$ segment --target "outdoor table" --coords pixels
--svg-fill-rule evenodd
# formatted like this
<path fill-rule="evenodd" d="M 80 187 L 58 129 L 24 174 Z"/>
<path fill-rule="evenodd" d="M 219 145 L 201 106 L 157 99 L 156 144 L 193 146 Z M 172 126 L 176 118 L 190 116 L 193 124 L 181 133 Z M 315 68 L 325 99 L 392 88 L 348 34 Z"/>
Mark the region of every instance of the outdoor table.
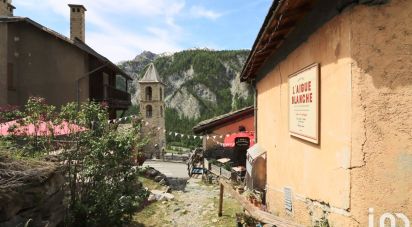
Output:
<path fill-rule="evenodd" d="M 233 170 L 236 172 L 242 172 L 246 171 L 246 170 L 245 166 L 238 166 L 236 167 L 232 167 L 232 171 Z"/>
<path fill-rule="evenodd" d="M 223 164 L 228 162 L 232 159 L 226 158 L 220 158 L 222 159 L 218 159 L 217 161 Z"/>

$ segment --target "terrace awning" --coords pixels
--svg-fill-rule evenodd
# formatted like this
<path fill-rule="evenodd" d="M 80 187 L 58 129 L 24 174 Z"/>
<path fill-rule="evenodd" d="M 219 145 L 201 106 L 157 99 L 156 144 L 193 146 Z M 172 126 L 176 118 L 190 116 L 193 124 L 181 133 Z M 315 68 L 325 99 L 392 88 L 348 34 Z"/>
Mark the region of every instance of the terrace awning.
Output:
<path fill-rule="evenodd" d="M 223 147 L 232 148 L 236 146 L 236 142 L 238 138 L 249 138 L 249 143 L 250 141 L 249 147 L 253 146 L 254 144 L 254 132 L 240 132 L 238 133 L 232 134 L 226 137 L 225 136 Z"/>

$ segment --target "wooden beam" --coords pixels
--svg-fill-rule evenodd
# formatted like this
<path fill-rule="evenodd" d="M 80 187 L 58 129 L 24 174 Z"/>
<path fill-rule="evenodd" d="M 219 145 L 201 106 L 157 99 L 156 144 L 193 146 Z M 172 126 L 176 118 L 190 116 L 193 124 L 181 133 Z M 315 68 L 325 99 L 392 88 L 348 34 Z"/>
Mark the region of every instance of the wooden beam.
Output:
<path fill-rule="evenodd" d="M 302 4 L 302 5 L 291 9 L 287 9 L 286 11 L 279 13 L 281 14 L 283 18 L 297 17 L 301 16 L 309 10 L 310 10 L 312 5 L 310 2 L 306 2 L 308 3 Z"/>
<path fill-rule="evenodd" d="M 223 184 L 220 184 L 220 189 L 219 204 L 219 209 L 218 216 L 220 217 L 222 216 L 223 202 L 224 187 Z"/>
<path fill-rule="evenodd" d="M 256 57 L 260 56 L 264 56 L 270 52 L 270 50 L 267 50 L 260 52 L 255 55 Z"/>
<path fill-rule="evenodd" d="M 257 61 L 253 61 L 253 64 L 257 66 L 258 66 L 264 62 L 264 60 L 255 60 Z"/>
<path fill-rule="evenodd" d="M 282 39 L 277 39 L 276 42 L 273 42 L 268 45 L 267 48 L 271 50 L 272 52 L 273 50 L 273 48 L 277 47 L 278 44 L 284 40 L 284 38 L 280 38 Z"/>
<path fill-rule="evenodd" d="M 255 62 L 252 62 L 252 65 L 251 70 L 255 70 L 257 68 L 255 67 L 260 67 L 260 64 L 264 61 L 257 62 L 253 61 Z"/>
<path fill-rule="evenodd" d="M 263 44 L 263 43 L 258 46 L 260 47 L 261 45 L 261 48 L 256 48 L 256 50 L 262 49 L 263 48 L 268 49 L 272 48 L 272 47 L 277 45 L 278 41 L 282 41 L 285 37 L 284 35 L 276 35 L 269 40 L 266 40 L 266 43 L 270 41 L 270 43 L 266 45 Z M 257 57 L 257 54 L 256 55 Z"/>
<path fill-rule="evenodd" d="M 268 27 L 267 31 L 271 32 L 277 27 L 279 29 L 284 29 L 289 27 L 293 25 L 292 23 L 289 23 L 293 20 L 288 20 L 286 24 L 285 21 L 281 20 L 282 23 L 278 25 L 278 20 L 273 20 L 268 26 Z"/>
<path fill-rule="evenodd" d="M 292 27 L 296 24 L 294 23 L 288 23 L 288 25 L 286 26 L 280 26 L 275 30 L 276 27 L 274 27 L 270 29 L 268 29 L 268 33 L 267 34 L 262 40 L 262 41 L 266 41 L 269 40 L 270 36 L 283 36 L 289 32 L 289 31 L 294 28 Z"/>
<path fill-rule="evenodd" d="M 312 3 L 306 3 L 302 5 L 292 9 L 288 9 L 284 12 L 282 13 L 278 13 L 283 16 L 280 16 L 271 22 L 271 23 L 268 27 L 268 32 L 273 32 L 274 29 L 277 28 L 277 30 L 286 30 L 292 28 L 295 24 L 297 19 L 305 14 L 312 7 Z M 279 25 L 278 27 L 279 20 L 281 20 Z"/>

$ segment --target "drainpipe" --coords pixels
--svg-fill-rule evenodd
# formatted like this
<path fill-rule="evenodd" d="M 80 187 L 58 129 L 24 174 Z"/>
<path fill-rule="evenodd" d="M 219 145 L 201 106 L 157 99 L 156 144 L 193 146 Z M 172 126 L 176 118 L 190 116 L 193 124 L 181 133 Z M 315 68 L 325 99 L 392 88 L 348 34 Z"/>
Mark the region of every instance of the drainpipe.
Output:
<path fill-rule="evenodd" d="M 252 79 L 250 83 L 252 86 L 253 93 L 254 99 L 254 125 L 255 137 L 254 141 L 255 143 L 259 142 L 257 140 L 257 103 L 258 105 L 257 100 L 257 95 L 256 82 L 253 78 L 253 81 Z"/>
<path fill-rule="evenodd" d="M 105 67 L 106 67 L 109 62 L 107 61 L 102 65 L 100 66 L 95 69 L 84 74 L 83 76 L 76 80 L 76 85 L 77 101 L 77 109 L 79 112 L 80 106 L 80 80 L 81 80 L 89 76 L 95 72 Z"/>

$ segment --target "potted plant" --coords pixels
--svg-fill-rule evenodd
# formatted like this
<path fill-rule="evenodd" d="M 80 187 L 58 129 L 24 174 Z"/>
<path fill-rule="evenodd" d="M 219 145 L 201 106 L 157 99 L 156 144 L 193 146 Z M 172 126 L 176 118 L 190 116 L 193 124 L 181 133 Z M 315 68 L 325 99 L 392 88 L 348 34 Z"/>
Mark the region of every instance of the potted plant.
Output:
<path fill-rule="evenodd" d="M 256 205 L 256 197 L 254 194 L 251 199 L 251 203 L 256 206 L 255 203 Z"/>
<path fill-rule="evenodd" d="M 252 191 L 248 189 L 249 190 L 246 190 L 243 194 L 248 200 L 249 202 L 253 203 L 253 197 L 254 199 L 253 192 Z"/>
<path fill-rule="evenodd" d="M 254 204 L 256 207 L 260 208 L 262 203 L 262 200 L 260 196 L 256 195 L 255 197 Z"/>
<path fill-rule="evenodd" d="M 249 227 L 254 227 L 260 225 L 260 223 L 255 219 L 251 216 L 244 213 L 237 213 L 236 215 L 236 219 L 237 225 L 238 227 L 242 226 Z"/>
<path fill-rule="evenodd" d="M 241 186 L 237 187 L 237 191 L 240 195 L 241 194 L 246 190 L 244 190 L 244 186 Z"/>

